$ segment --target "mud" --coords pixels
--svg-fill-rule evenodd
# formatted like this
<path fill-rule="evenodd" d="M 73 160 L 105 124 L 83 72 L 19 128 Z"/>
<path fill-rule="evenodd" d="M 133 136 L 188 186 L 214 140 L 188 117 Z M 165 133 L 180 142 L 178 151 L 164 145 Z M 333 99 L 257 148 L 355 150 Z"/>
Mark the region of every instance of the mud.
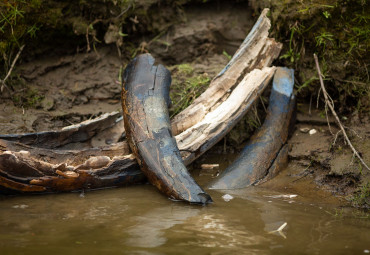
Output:
<path fill-rule="evenodd" d="M 121 71 L 131 58 L 131 54 L 124 52 L 119 57 L 116 44 L 106 45 L 100 44 L 95 51 L 70 54 L 62 54 L 56 52 L 74 52 L 79 51 L 72 48 L 47 53 L 25 63 L 20 62 L 16 70 L 19 84 L 3 91 L 0 95 L 0 134 L 53 130 L 91 118 L 106 112 L 121 111 L 120 98 L 121 87 L 120 82 Z M 155 24 L 165 33 L 159 36 L 146 36 L 135 38 L 137 53 L 149 51 L 157 59 L 171 70 L 174 79 L 176 79 L 176 70 L 175 65 L 187 63 L 194 69 L 194 75 L 205 75 L 211 78 L 215 76 L 228 61 L 227 55 L 233 54 L 254 23 L 256 18 L 247 4 L 208 3 L 184 7 L 182 18 L 169 27 L 162 23 Z M 305 103 L 299 106 L 296 128 L 289 141 L 290 149 L 290 166 L 273 180 L 262 185 L 269 189 L 289 191 L 308 196 L 314 196 L 326 201 L 333 199 L 333 194 L 347 202 L 350 195 L 362 184 L 369 182 L 369 174 L 353 156 L 340 133 L 334 145 L 332 145 L 338 130 L 333 119 L 329 119 L 334 136 L 330 133 L 322 106 L 317 111 L 313 105 L 309 115 L 309 104 Z M 355 114 L 346 121 L 351 138 L 366 162 L 370 162 L 370 118 L 360 118 Z M 238 148 L 229 146 L 233 142 L 225 141 L 214 148 L 195 163 L 195 167 L 203 162 L 229 164 L 238 152 Z M 202 171 L 198 174 L 209 177 L 216 174 Z M 318 131 L 312 135 L 302 132 L 305 129 Z M 224 154 L 225 151 L 233 154 Z M 260 122 L 264 121 L 262 116 Z"/>
<path fill-rule="evenodd" d="M 27 63 L 23 64 L 18 67 L 18 72 L 26 87 L 13 91 L 5 90 L 2 96 L 0 107 L 1 114 L 0 123 L 1 133 L 15 133 L 40 131 L 57 129 L 67 125 L 74 124 L 105 112 L 120 110 L 120 85 L 117 81 L 121 63 L 120 59 L 111 52 L 109 47 L 99 49 L 99 56 L 93 52 L 86 54 L 81 54 L 54 57 L 44 56 Z M 14 103 L 11 97 L 15 94 L 22 94 L 22 89 L 25 90 L 31 88 L 38 93 L 37 95 L 44 98 L 37 101 L 32 107 L 20 106 Z"/>
<path fill-rule="evenodd" d="M 17 85 L 12 89 L 5 89 L 1 95 L 0 110 L 0 133 L 15 133 L 39 131 L 57 129 L 67 125 L 74 124 L 105 112 L 120 110 L 120 73 L 131 58 L 129 54 L 118 56 L 116 45 L 103 45 L 95 51 L 70 55 L 58 54 L 54 52 L 43 55 L 27 63 L 20 63 L 17 68 L 17 74 L 20 78 Z M 244 5 L 227 5 L 222 6 L 212 5 L 202 8 L 191 6 L 185 12 L 187 21 L 176 24 L 163 36 L 154 40 L 150 40 L 146 37 L 141 37 L 141 43 L 137 44 L 140 54 L 140 49 L 144 51 L 150 50 L 153 56 L 170 68 L 177 64 L 190 63 L 194 68 L 197 74 L 205 74 L 210 77 L 215 76 L 228 62 L 227 56 L 223 55 L 223 51 L 232 55 L 236 50 L 255 21 L 250 10 Z M 168 42 L 171 46 L 163 45 L 164 41 Z M 14 100 L 15 95 L 21 100 Z M 142 44 L 149 46 L 141 48 Z M 150 45 L 146 41 L 151 41 Z"/>
<path fill-rule="evenodd" d="M 361 186 L 365 186 L 370 180 L 370 176 L 366 169 L 363 168 L 357 159 L 353 158 L 353 154 L 348 145 L 345 144 L 344 137 L 338 132 L 339 128 L 336 126 L 333 118 L 329 118 L 330 128 L 329 130 L 327 119 L 322 115 L 323 110 L 313 108 L 309 115 L 309 104 L 299 105 L 296 124 L 294 129 L 288 142 L 289 150 L 289 163 L 287 168 L 282 171 L 273 179 L 258 186 L 271 190 L 296 194 L 315 201 L 330 204 L 334 204 L 346 206 L 355 204 L 359 206 L 354 199 L 354 196 Z M 224 169 L 234 161 L 239 153 L 242 146 L 234 147 L 226 146 L 219 144 L 200 159 L 194 163 L 194 167 L 203 180 L 208 180 L 214 178 L 219 175 L 221 171 L 217 169 L 213 170 L 201 170 L 200 164 L 212 164 L 216 163 L 220 165 L 220 169 Z M 360 151 L 365 163 L 370 161 L 369 141 L 370 135 L 370 123 L 368 119 L 363 119 L 361 123 L 355 122 L 353 117 L 352 121 L 347 121 L 346 126 L 351 140 L 356 148 Z M 365 198 L 360 207 L 369 207 L 369 200 Z M 317 133 L 309 135 L 309 131 L 315 129 Z"/>
<path fill-rule="evenodd" d="M 333 118 L 326 119 L 323 109 L 311 109 L 311 114 L 309 114 L 309 105 L 303 105 L 298 113 L 296 129 L 289 142 L 291 149 L 289 153 L 291 165 L 296 164 L 295 168 L 292 172 L 287 174 L 297 179 L 295 182 L 299 183 L 302 179 L 306 179 L 331 193 L 348 200 L 352 199 L 351 195 L 356 191 L 359 185 L 369 183 L 370 177 L 368 172 L 354 156 Z M 355 147 L 360 153 L 366 163 L 370 161 L 369 143 L 370 133 L 370 123 L 368 118 L 364 118 L 360 121 L 354 116 L 349 120 L 342 119 L 343 123 L 346 127 L 346 131 Z M 305 130 L 316 130 L 316 134 L 311 134 Z M 329 128 L 328 122 L 331 123 Z"/>

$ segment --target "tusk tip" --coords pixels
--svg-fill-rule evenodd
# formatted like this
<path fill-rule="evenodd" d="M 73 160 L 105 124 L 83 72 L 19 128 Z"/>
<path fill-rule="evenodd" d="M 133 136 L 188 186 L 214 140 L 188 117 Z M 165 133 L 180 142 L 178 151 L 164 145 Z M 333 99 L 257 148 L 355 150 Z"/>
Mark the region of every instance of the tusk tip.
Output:
<path fill-rule="evenodd" d="M 206 193 L 198 193 L 198 195 L 192 199 L 191 198 L 190 203 L 198 204 L 202 204 L 204 205 L 208 204 L 213 203 L 213 201 L 211 197 L 211 196 Z"/>

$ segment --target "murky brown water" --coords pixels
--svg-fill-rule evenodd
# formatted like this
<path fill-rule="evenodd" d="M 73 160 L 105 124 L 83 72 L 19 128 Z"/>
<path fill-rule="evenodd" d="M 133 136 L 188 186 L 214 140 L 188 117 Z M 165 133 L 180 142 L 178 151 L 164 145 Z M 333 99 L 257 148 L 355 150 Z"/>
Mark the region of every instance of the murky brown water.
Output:
<path fill-rule="evenodd" d="M 334 208 L 327 208 L 308 203 L 299 197 L 291 198 L 278 197 L 280 194 L 255 188 L 230 192 L 234 199 L 227 202 L 220 197 L 224 194 L 214 191 L 210 192 L 215 201 L 214 204 L 204 207 L 169 201 L 149 185 L 90 192 L 83 195 L 78 193 L 6 198 L 0 202 L 0 254 L 181 254 L 362 254 L 370 250 L 370 221 L 346 212 L 346 217 L 330 215 L 335 213 Z M 268 232 L 278 229 L 284 222 L 288 222 L 281 234 Z"/>

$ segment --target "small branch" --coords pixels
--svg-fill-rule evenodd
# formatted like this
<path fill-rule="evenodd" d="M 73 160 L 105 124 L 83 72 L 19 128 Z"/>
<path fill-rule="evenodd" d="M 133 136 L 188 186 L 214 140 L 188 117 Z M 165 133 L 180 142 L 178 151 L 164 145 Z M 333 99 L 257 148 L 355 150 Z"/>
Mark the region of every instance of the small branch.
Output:
<path fill-rule="evenodd" d="M 117 16 L 114 18 L 116 19 L 120 18 L 123 14 L 127 12 L 131 7 L 131 5 L 129 5 L 128 8 L 123 11 Z"/>
<path fill-rule="evenodd" d="M 283 224 L 276 230 L 268 232 L 269 234 L 278 233 L 285 239 L 286 239 L 286 237 L 284 233 L 281 231 L 287 226 L 287 222 L 286 222 Z"/>
<path fill-rule="evenodd" d="M 23 46 L 21 46 L 19 50 L 12 63 L 11 67 L 8 72 L 4 79 L 0 81 L 1 82 L 1 86 L 0 90 L 2 93 L 4 86 L 6 86 L 5 82 L 6 82 L 7 78 L 8 79 L 14 68 L 15 64 L 19 57 L 22 51 L 25 46 L 24 44 Z"/>
<path fill-rule="evenodd" d="M 332 146 L 334 146 L 337 140 L 338 136 L 341 131 L 342 130 L 338 131 L 335 135 L 334 142 L 333 140 Z"/>
<path fill-rule="evenodd" d="M 324 85 L 320 68 L 317 55 L 315 54 L 314 53 L 314 57 L 319 78 L 321 86 L 322 91 L 325 99 L 325 104 L 329 107 L 339 126 L 347 142 L 352 150 L 354 154 L 367 169 L 370 170 L 370 169 L 359 154 L 357 150 L 355 149 L 347 135 L 345 130 L 339 118 L 334 109 L 334 106 L 333 101 L 329 96 L 326 90 Z"/>
<path fill-rule="evenodd" d="M 86 52 L 90 52 L 91 48 L 90 48 L 89 33 L 89 26 L 87 26 L 86 31 L 86 36 L 85 34 L 87 45 L 87 47 Z"/>
<path fill-rule="evenodd" d="M 259 98 L 261 102 L 264 109 L 265 113 L 267 113 L 267 109 L 263 100 L 262 96 L 259 96 Z"/>

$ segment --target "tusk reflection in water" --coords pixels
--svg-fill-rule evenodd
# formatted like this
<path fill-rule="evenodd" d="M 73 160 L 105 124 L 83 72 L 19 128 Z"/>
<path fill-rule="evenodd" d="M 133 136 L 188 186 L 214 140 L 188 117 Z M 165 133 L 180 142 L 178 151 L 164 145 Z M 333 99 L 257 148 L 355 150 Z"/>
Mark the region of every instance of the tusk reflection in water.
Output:
<path fill-rule="evenodd" d="M 156 208 L 145 214 L 141 216 L 136 217 L 138 223 L 132 227 L 128 228 L 127 232 L 131 237 L 127 239 L 126 244 L 130 246 L 151 248 L 160 246 L 166 243 L 167 239 L 164 234 L 166 230 L 178 224 L 180 224 L 187 220 L 188 218 L 196 216 L 200 211 L 200 209 L 193 206 L 185 206 L 183 204 L 177 205 L 165 206 L 160 208 Z"/>

